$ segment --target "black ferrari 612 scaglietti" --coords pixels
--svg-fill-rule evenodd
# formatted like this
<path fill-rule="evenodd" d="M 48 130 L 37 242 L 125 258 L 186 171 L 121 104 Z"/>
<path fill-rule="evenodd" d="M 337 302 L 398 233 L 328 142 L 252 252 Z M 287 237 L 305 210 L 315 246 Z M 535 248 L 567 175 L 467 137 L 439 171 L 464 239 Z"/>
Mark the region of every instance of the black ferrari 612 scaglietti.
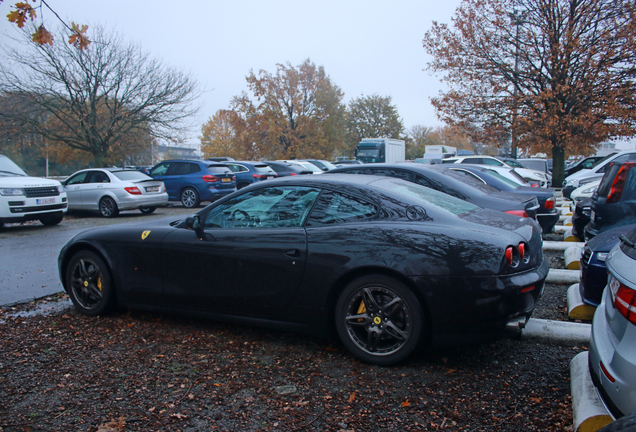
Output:
<path fill-rule="evenodd" d="M 500 335 L 507 331 L 519 331 L 530 316 L 542 292 L 549 266 L 542 253 L 541 230 L 534 220 L 485 209 L 409 181 L 387 177 L 325 174 L 321 175 L 288 177 L 254 184 L 217 201 L 184 220 L 157 226 L 122 225 L 92 229 L 74 236 L 62 249 L 59 258 L 60 279 L 78 311 L 88 315 L 100 315 L 118 305 L 164 311 L 320 335 L 336 332 L 350 353 L 367 362 L 385 366 L 406 358 L 419 344 L 445 340 L 457 335 Z"/>

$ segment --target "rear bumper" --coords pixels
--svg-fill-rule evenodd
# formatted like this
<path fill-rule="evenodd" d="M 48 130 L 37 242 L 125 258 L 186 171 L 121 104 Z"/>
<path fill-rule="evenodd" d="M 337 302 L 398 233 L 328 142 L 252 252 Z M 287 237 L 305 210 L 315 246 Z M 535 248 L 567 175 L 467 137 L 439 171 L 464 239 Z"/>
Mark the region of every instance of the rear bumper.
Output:
<path fill-rule="evenodd" d="M 144 195 L 141 196 L 137 195 L 131 195 L 130 198 L 120 199 L 118 203 L 118 208 L 121 210 L 128 210 L 137 209 L 141 207 L 159 207 L 166 206 L 168 202 L 168 196 L 167 192 L 162 194 Z"/>

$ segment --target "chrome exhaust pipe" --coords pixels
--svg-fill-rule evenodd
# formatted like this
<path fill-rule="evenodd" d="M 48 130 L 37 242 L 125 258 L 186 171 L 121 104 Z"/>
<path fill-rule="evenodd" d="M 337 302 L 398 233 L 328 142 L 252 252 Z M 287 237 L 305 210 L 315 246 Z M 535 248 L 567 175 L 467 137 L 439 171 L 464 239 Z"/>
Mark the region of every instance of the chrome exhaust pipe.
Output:
<path fill-rule="evenodd" d="M 523 329 L 526 325 L 527 320 L 525 316 L 520 316 L 522 317 L 517 317 L 510 320 L 506 323 L 505 330 L 508 332 L 514 333 L 518 332 Z"/>

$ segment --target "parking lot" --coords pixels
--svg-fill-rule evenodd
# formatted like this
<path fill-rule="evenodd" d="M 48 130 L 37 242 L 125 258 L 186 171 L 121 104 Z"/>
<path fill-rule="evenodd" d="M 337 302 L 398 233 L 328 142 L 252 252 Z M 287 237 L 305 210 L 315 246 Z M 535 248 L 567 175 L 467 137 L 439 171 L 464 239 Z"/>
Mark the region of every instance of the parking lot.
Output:
<path fill-rule="evenodd" d="M 0 355 L 0 425 L 5 431 L 30 430 L 94 430 L 112 420 L 111 430 L 139 431 L 254 430 L 332 430 L 336 431 L 401 430 L 503 430 L 566 430 L 572 424 L 568 363 L 585 346 L 565 346 L 515 338 L 420 352 L 398 366 L 386 368 L 365 364 L 351 357 L 338 341 L 161 314 L 124 309 L 96 319 L 77 314 L 64 295 L 2 309 L 0 332 L 3 345 Z M 0 235 L 2 239 L 30 241 L 43 238 L 55 230 L 71 231 L 105 223 L 145 223 L 151 219 L 176 218 L 191 212 L 178 207 L 161 209 L 151 216 L 125 212 L 114 220 L 84 215 L 71 215 L 58 226 L 32 229 L 8 226 Z M 564 286 L 548 285 L 533 317 L 565 320 L 567 315 Z M 21 312 L 57 303 L 63 306 L 46 315 Z M 557 255 L 551 260 L 558 265 Z"/>

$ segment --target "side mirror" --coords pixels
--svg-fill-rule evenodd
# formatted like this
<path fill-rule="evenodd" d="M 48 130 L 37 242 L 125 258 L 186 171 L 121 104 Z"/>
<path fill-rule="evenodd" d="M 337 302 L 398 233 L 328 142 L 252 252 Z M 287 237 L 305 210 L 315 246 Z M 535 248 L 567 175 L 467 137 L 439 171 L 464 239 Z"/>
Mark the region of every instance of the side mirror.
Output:
<path fill-rule="evenodd" d="M 202 229 L 202 225 L 200 220 L 199 215 L 194 215 L 186 218 L 185 224 L 188 229 L 192 229 L 196 231 L 198 231 Z"/>

